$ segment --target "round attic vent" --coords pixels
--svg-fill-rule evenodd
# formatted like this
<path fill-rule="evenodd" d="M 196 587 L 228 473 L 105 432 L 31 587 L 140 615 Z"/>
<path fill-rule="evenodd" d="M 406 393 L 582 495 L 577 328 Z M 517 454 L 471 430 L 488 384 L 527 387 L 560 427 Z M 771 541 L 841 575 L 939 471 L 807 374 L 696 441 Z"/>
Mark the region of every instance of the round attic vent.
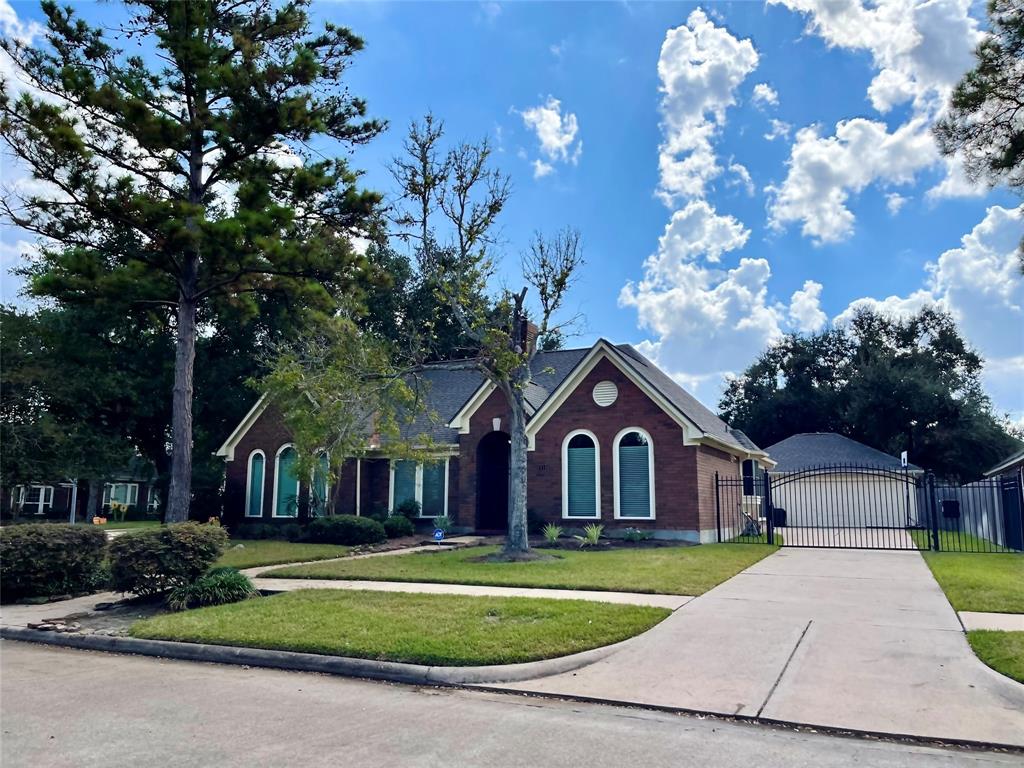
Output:
<path fill-rule="evenodd" d="M 595 385 L 593 392 L 593 398 L 596 404 L 600 406 L 605 407 L 612 405 L 616 400 L 618 395 L 618 390 L 616 384 L 611 381 L 602 381 Z"/>

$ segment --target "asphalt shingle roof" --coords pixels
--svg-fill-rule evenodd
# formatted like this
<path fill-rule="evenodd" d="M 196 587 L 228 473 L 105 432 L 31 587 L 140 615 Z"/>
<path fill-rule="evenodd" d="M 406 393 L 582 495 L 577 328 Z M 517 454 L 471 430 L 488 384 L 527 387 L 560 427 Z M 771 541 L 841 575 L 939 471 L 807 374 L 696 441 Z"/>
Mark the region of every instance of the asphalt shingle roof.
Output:
<path fill-rule="evenodd" d="M 900 459 L 847 437 L 834 433 L 801 433 L 789 437 L 765 449 L 771 459 L 777 462 L 774 472 L 792 472 L 830 464 L 845 464 L 892 469 L 902 469 Z M 908 468 L 912 470 L 921 470 L 911 463 Z"/>

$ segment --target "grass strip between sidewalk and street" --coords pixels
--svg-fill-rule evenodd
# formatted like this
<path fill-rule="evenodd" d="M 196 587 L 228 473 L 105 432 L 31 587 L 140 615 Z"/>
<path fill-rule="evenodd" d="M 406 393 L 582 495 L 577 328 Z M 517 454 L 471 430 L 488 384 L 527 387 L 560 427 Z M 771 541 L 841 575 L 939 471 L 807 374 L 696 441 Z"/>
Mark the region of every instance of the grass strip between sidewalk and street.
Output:
<path fill-rule="evenodd" d="M 216 562 L 216 566 L 229 566 L 239 569 L 300 562 L 321 560 L 345 556 L 351 551 L 351 547 L 328 544 L 299 543 L 279 540 L 232 540 L 228 548 Z M 232 548 L 238 544 L 244 545 L 241 549 Z"/>
<path fill-rule="evenodd" d="M 418 553 L 401 556 L 337 561 L 282 568 L 263 574 L 267 577 L 288 578 L 369 580 L 614 591 L 698 596 L 776 551 L 777 547 L 759 544 L 708 544 L 699 546 L 627 549 L 605 551 L 535 550 L 538 554 L 551 555 L 551 559 L 522 562 L 483 562 L 479 560 L 498 551 L 498 547 L 471 547 L 443 553 Z"/>
<path fill-rule="evenodd" d="M 967 633 L 968 640 L 976 655 L 989 667 L 1024 684 L 1024 632 L 1016 631 L 972 630 Z"/>
<path fill-rule="evenodd" d="M 302 590 L 233 604 L 162 615 L 135 623 L 130 630 L 132 637 L 304 652 L 429 665 L 468 666 L 527 662 L 563 656 L 615 643 L 644 632 L 671 614 L 667 609 L 586 601 L 525 598 L 449 596 L 338 590 Z"/>

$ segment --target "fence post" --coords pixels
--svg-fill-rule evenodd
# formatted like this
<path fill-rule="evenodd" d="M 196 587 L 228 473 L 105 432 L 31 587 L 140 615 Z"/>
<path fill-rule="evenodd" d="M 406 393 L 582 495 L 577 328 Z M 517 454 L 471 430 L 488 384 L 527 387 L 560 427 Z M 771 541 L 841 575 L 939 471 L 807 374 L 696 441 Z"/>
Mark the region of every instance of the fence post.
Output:
<path fill-rule="evenodd" d="M 721 524 L 720 503 L 719 474 L 716 470 L 715 475 L 715 504 L 716 516 L 717 538 L 718 543 L 722 543 L 722 531 Z"/>
<path fill-rule="evenodd" d="M 929 472 L 926 477 L 926 484 L 929 502 L 929 508 L 931 524 L 931 548 L 935 551 L 941 551 L 939 534 L 938 515 L 936 499 L 935 479 L 933 474 Z"/>
<path fill-rule="evenodd" d="M 765 469 L 762 474 L 763 482 L 763 498 L 762 502 L 767 523 L 766 540 L 769 545 L 774 545 L 774 514 L 771 502 L 770 483 L 770 478 L 768 473 Z"/>

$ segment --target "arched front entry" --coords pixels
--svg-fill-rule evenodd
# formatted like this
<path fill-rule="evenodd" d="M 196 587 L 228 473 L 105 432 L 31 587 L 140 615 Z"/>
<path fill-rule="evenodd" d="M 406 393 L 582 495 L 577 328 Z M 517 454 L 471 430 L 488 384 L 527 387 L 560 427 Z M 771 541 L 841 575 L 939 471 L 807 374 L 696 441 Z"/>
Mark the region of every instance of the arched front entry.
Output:
<path fill-rule="evenodd" d="M 506 532 L 508 523 L 509 486 L 510 468 L 510 436 L 504 432 L 494 431 L 482 438 L 477 446 L 476 459 L 477 496 L 476 529 L 482 532 Z"/>

